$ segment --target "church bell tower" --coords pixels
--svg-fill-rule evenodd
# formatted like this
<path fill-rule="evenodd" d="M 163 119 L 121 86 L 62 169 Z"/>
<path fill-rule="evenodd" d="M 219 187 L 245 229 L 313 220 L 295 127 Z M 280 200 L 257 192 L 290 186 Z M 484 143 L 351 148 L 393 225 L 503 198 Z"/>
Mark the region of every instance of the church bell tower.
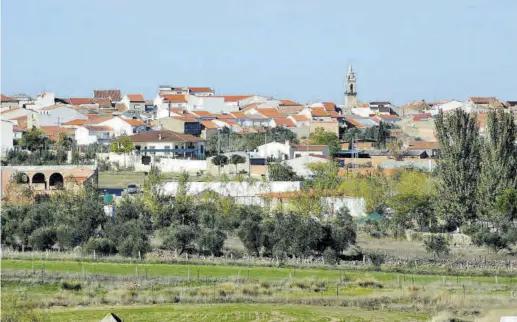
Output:
<path fill-rule="evenodd" d="M 349 108 L 353 108 L 358 106 L 357 98 L 356 77 L 351 64 L 350 64 L 346 79 L 345 90 L 345 106 Z"/>

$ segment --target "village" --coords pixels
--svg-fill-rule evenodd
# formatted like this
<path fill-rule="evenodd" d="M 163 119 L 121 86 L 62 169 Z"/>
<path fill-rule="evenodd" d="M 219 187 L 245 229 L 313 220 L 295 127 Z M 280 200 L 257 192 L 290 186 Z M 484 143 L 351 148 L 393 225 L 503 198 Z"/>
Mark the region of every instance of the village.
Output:
<path fill-rule="evenodd" d="M 24 95 L 1 95 L 2 171 L 2 193 L 7 185 L 9 176 L 17 170 L 29 174 L 26 182 L 40 192 L 52 192 L 58 185 L 65 189 L 70 176 L 82 181 L 95 173 L 95 184 L 98 185 L 99 163 L 113 171 L 129 171 L 148 173 L 154 165 L 165 173 L 188 173 L 198 177 L 207 176 L 252 177 L 270 181 L 285 181 L 270 175 L 267 164 L 278 163 L 291 169 L 298 178 L 310 178 L 313 174 L 308 165 L 333 160 L 338 162 L 340 175 L 370 174 L 379 169 L 388 174 L 398 169 L 416 168 L 425 171 L 432 171 L 440 152 L 434 120 L 438 113 L 459 110 L 475 115 L 482 135 L 486 129 L 487 112 L 500 110 L 517 114 L 517 101 L 499 99 L 495 97 L 469 97 L 463 100 L 443 100 L 438 102 L 414 101 L 397 107 L 389 102 L 363 102 L 359 100 L 356 74 L 351 65 L 346 78 L 343 103 L 323 102 L 299 103 L 291 100 L 257 95 L 221 95 L 209 87 L 179 87 L 160 85 L 155 99 L 145 99 L 142 94 L 124 94 L 118 89 L 93 91 L 92 97 L 61 98 L 52 92 L 45 92 L 34 98 Z M 63 146 L 67 147 L 64 159 L 56 163 L 30 164 L 7 158 L 10 153 L 25 151 L 30 154 L 48 151 L 54 153 Z M 36 148 L 22 145 L 24 135 L 31 133 L 39 135 L 45 145 Z M 267 192 L 288 193 L 301 189 L 288 184 L 281 188 L 278 184 L 273 190 L 252 193 L 251 198 Z M 95 151 L 95 158 L 86 160 L 81 156 Z M 120 183 L 111 182 L 103 188 L 121 187 Z M 364 210 L 359 210 L 353 215 L 365 215 Z M 38 172 L 36 165 L 46 168 Z"/>

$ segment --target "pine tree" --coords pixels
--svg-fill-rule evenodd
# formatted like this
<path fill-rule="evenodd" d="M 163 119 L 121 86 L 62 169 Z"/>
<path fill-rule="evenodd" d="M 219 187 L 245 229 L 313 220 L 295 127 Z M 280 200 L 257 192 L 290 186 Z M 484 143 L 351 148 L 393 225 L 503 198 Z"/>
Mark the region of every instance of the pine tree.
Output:
<path fill-rule="evenodd" d="M 435 121 L 438 139 L 441 149 L 440 159 L 437 168 L 437 188 L 438 192 L 435 204 L 438 215 L 446 221 L 450 230 L 473 221 L 476 217 L 477 193 L 478 179 L 480 172 L 480 155 L 479 132 L 477 124 L 477 118 L 461 110 L 457 110 L 445 116 L 441 111 Z"/>
<path fill-rule="evenodd" d="M 498 196 L 502 195 L 506 189 L 517 189 L 517 150 L 514 142 L 517 132 L 512 113 L 506 113 L 502 110 L 498 112 L 492 111 L 488 113 L 487 122 L 487 136 L 483 141 L 483 145 L 481 149 L 481 173 L 479 183 L 478 195 L 479 207 L 479 216 L 491 222 L 494 211 L 494 204 Z"/>

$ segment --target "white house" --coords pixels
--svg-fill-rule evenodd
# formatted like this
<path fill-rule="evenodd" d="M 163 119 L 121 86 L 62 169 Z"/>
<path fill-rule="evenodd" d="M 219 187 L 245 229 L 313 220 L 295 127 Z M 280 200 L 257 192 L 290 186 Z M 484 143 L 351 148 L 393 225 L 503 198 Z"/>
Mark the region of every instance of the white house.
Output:
<path fill-rule="evenodd" d="M 82 125 L 76 127 L 74 132 L 75 136 L 76 143 L 79 145 L 87 145 L 95 143 L 109 143 L 114 136 L 112 128 L 108 126 L 98 125 Z"/>
<path fill-rule="evenodd" d="M 36 97 L 34 104 L 28 105 L 27 104 L 26 108 L 36 110 L 38 110 L 42 108 L 50 106 L 55 105 L 55 94 L 51 92 L 44 92 Z"/>
<path fill-rule="evenodd" d="M 1 125 L 1 138 L 0 155 L 2 155 L 6 152 L 13 149 L 14 130 L 13 132 L 14 124 L 11 122 L 6 120 L 2 120 L 0 121 Z"/>
<path fill-rule="evenodd" d="M 230 112 L 226 105 L 223 97 L 209 96 L 201 96 L 189 95 L 185 98 L 187 99 L 187 104 L 186 109 L 191 112 L 199 110 L 204 110 L 209 112 L 214 113 Z"/>
<path fill-rule="evenodd" d="M 329 161 L 325 158 L 317 157 L 310 155 L 304 155 L 304 156 L 297 158 L 292 159 L 285 161 L 285 164 L 290 166 L 297 175 L 302 176 L 307 178 L 313 174 L 308 165 L 314 163 L 323 163 Z"/>
<path fill-rule="evenodd" d="M 143 156 L 150 155 L 173 158 L 204 158 L 205 150 L 205 140 L 189 135 L 166 130 L 159 130 L 155 131 L 149 131 L 133 135 L 130 137 L 134 145 L 136 153 Z"/>
<path fill-rule="evenodd" d="M 100 120 L 102 121 L 95 124 L 97 125 L 108 126 L 113 130 L 113 134 L 116 138 L 122 135 L 133 135 L 138 127 L 145 126 L 145 125 L 142 121 L 134 119 L 126 119 L 119 117 L 112 117 L 114 118 L 109 118 L 105 120 Z"/>
<path fill-rule="evenodd" d="M 125 105 L 127 110 L 130 111 L 137 111 L 141 112 L 145 111 L 145 100 L 142 94 L 126 94 L 122 99 L 121 103 Z"/>
<path fill-rule="evenodd" d="M 432 110 L 430 110 L 430 114 L 435 117 L 438 113 L 439 115 L 440 109 L 444 113 L 458 109 L 462 109 L 466 106 L 470 108 L 472 107 L 464 103 L 456 100 L 451 100 L 453 101 L 445 102 L 445 103 L 433 106 Z M 470 109 L 466 111 L 470 113 Z"/>
<path fill-rule="evenodd" d="M 59 126 L 64 123 L 74 120 L 87 120 L 88 118 L 87 116 L 70 107 L 66 105 L 55 105 L 39 109 L 38 113 L 40 114 L 39 118 L 39 122 L 40 126 Z"/>
<path fill-rule="evenodd" d="M 295 146 L 291 146 L 289 141 L 285 141 L 284 143 L 275 142 L 271 142 L 257 147 L 256 151 L 252 153 L 253 156 L 263 158 L 270 157 L 274 158 L 278 160 L 285 160 L 292 159 L 294 156 Z"/>

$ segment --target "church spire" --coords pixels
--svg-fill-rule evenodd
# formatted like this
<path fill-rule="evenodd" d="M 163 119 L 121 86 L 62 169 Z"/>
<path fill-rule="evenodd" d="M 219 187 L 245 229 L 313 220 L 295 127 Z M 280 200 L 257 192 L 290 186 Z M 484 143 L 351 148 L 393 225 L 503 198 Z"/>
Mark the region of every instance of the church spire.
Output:
<path fill-rule="evenodd" d="M 350 107 L 357 107 L 358 103 L 356 97 L 357 93 L 356 82 L 356 78 L 355 74 L 353 70 L 352 64 L 350 64 L 349 67 L 346 79 L 345 90 L 345 106 Z"/>

